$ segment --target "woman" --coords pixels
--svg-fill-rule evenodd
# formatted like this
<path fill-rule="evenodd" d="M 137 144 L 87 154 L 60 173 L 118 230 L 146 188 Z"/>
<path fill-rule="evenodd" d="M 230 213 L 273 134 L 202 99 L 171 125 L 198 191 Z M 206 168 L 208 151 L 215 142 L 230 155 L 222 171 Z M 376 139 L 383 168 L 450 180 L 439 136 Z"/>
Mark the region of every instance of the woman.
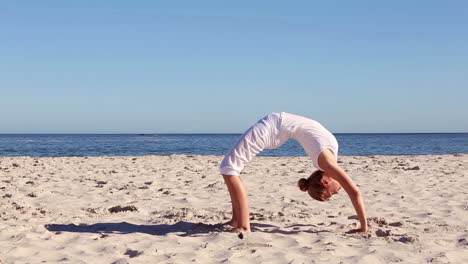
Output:
<path fill-rule="evenodd" d="M 343 187 L 349 196 L 356 211 L 361 225 L 359 229 L 354 230 L 350 232 L 368 232 L 368 227 L 364 204 L 359 190 L 350 177 L 337 165 L 338 144 L 334 136 L 318 122 L 304 117 L 282 112 L 283 113 L 273 113 L 260 120 L 246 131 L 224 158 L 220 166 L 220 170 L 228 189 L 231 198 L 233 214 L 232 219 L 228 223 L 234 227 L 233 232 L 251 231 L 250 226 L 247 193 L 239 175 L 246 164 L 257 154 L 264 149 L 274 149 L 279 147 L 291 138 L 296 139 L 301 144 L 305 151 L 312 160 L 314 167 L 319 169 L 307 179 L 300 179 L 298 185 L 301 191 L 308 192 L 311 197 L 320 201 L 328 200 L 333 195 L 337 194 Z"/>

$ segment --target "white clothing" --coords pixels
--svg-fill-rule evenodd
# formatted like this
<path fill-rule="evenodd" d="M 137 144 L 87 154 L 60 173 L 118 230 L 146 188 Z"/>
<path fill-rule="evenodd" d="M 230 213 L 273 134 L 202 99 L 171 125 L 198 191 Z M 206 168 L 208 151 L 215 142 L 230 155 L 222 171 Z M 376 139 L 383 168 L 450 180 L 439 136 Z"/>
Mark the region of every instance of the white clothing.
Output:
<path fill-rule="evenodd" d="M 244 133 L 224 158 L 220 166 L 221 175 L 239 175 L 246 164 L 256 155 L 261 151 L 265 149 L 274 149 L 279 147 L 291 138 L 295 139 L 301 144 L 305 151 L 311 158 L 314 166 L 322 171 L 318 164 L 318 155 L 325 149 L 329 149 L 334 153 L 336 159 L 338 154 L 338 144 L 334 136 L 318 122 L 304 117 L 283 112 L 279 113 L 273 113 L 261 119 Z"/>

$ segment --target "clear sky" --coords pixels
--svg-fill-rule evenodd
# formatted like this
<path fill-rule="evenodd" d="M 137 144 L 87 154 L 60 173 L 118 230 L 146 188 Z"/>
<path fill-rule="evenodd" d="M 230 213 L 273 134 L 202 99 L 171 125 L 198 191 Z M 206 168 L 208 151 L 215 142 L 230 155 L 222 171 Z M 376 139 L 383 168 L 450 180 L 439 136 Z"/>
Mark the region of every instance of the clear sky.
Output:
<path fill-rule="evenodd" d="M 0 133 L 241 133 L 261 117 L 271 112 L 285 111 L 318 120 L 334 133 L 347 132 L 468 132 L 468 1 L 200 1 L 87 1 L 40 1 L 0 0 Z"/>

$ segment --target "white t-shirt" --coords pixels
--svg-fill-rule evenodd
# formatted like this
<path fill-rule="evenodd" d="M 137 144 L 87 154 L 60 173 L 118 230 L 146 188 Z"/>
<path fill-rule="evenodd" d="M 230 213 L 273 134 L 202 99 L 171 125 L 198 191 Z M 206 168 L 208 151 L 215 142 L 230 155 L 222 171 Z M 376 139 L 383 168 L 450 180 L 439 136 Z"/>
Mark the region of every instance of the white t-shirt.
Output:
<path fill-rule="evenodd" d="M 314 166 L 322 171 L 318 164 L 318 155 L 325 149 L 330 149 L 337 158 L 338 150 L 338 144 L 335 137 L 325 128 L 319 122 L 300 116 L 283 112 L 281 113 L 273 113 L 263 118 L 247 130 L 239 139 L 224 158 L 220 166 L 221 175 L 239 175 L 246 164 L 257 154 L 264 149 L 276 149 L 282 145 L 291 138 L 295 139 L 301 144 L 305 151 L 311 158 Z"/>

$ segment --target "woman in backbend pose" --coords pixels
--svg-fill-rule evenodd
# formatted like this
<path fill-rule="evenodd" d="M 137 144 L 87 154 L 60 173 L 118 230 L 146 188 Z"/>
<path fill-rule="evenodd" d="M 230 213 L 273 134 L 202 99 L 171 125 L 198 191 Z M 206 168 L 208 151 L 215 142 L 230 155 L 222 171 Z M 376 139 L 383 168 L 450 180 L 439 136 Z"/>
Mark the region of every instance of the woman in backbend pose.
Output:
<path fill-rule="evenodd" d="M 270 114 L 260 120 L 246 131 L 224 158 L 220 166 L 220 170 L 230 194 L 233 214 L 231 219 L 228 223 L 234 227 L 234 232 L 250 231 L 249 210 L 247 193 L 239 174 L 244 167 L 256 154 L 265 149 L 274 149 L 279 147 L 291 138 L 296 139 L 301 144 L 305 151 L 312 160 L 314 167 L 320 169 L 313 173 L 308 179 L 303 178 L 298 181 L 298 185 L 301 191 L 307 192 L 313 198 L 320 201 L 328 200 L 332 195 L 337 194 L 342 186 L 350 198 L 359 218 L 361 227 L 353 232 L 368 232 L 368 227 L 364 205 L 360 191 L 345 171 L 337 165 L 338 144 L 334 136 L 318 122 L 304 117 L 282 112 Z"/>

